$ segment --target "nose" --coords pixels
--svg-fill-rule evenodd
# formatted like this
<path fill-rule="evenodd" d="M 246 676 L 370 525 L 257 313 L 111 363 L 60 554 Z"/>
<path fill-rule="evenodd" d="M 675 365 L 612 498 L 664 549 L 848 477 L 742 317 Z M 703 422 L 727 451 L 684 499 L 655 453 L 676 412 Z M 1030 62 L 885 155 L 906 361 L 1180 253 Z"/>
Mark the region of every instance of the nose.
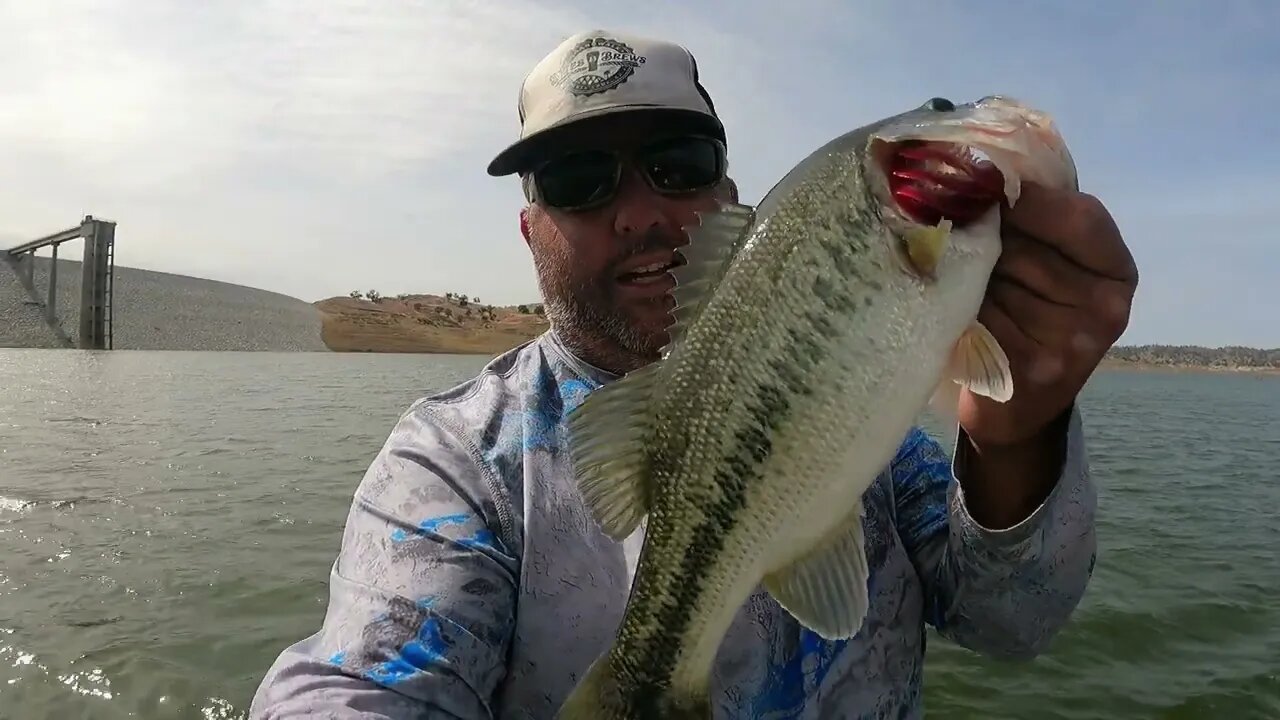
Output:
<path fill-rule="evenodd" d="M 668 224 L 668 219 L 665 210 L 665 199 L 653 191 L 634 168 L 625 168 L 614 202 L 614 230 L 621 237 L 642 236 L 655 228 Z"/>

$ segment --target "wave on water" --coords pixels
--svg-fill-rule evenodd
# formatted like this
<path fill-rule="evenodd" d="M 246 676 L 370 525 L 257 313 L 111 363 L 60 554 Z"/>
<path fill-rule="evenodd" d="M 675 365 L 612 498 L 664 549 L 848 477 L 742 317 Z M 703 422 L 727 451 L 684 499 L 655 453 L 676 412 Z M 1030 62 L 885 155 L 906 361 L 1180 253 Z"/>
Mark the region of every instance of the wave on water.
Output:
<path fill-rule="evenodd" d="M 105 701 L 118 700 L 118 693 L 113 689 L 111 681 L 100 667 L 95 666 L 85 670 L 61 672 L 55 672 L 38 659 L 36 655 L 10 643 L 15 631 L 10 628 L 0 627 L 0 669 L 7 677 L 0 690 L 0 697 L 26 685 L 59 685 L 71 692 L 84 697 Z M 198 707 L 194 708 L 204 720 L 243 720 L 247 716 L 224 698 L 209 697 Z M 162 697 L 157 700 L 162 705 L 168 703 L 169 699 Z"/>
<path fill-rule="evenodd" d="M 34 504 L 32 501 L 23 500 L 19 498 L 6 497 L 0 494 L 0 511 L 5 511 L 17 513 L 23 512 Z"/>
<path fill-rule="evenodd" d="M 7 681 L 10 686 L 29 679 L 34 674 L 36 681 L 54 679 L 73 691 L 82 695 L 110 700 L 114 697 L 110 682 L 100 668 L 94 667 L 87 671 L 55 674 L 45 665 L 37 660 L 35 654 L 6 643 L 0 640 L 0 666 L 7 664 L 19 674 Z M 0 628 L 0 636 L 12 636 L 15 630 L 7 628 Z"/>
<path fill-rule="evenodd" d="M 123 505 L 124 501 L 117 497 L 112 496 L 97 498 L 86 496 L 77 496 L 54 499 L 25 499 L 0 495 L 0 512 L 22 513 L 40 506 L 47 506 L 52 509 L 59 510 L 73 510 L 77 505 L 86 504 L 110 504 Z"/>

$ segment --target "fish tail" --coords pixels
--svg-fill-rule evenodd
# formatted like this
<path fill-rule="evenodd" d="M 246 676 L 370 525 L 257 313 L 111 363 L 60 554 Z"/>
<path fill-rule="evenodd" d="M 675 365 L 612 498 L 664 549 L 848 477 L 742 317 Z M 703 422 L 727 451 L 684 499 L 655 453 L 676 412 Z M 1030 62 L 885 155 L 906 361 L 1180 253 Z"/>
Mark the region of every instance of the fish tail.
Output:
<path fill-rule="evenodd" d="M 684 720 L 711 720 L 712 714 L 709 697 L 704 694 L 695 698 L 664 696 L 660 698 L 656 694 L 636 693 L 634 697 L 628 698 L 612 669 L 606 655 L 593 662 L 585 675 L 574 688 L 557 712 L 556 720 Z"/>

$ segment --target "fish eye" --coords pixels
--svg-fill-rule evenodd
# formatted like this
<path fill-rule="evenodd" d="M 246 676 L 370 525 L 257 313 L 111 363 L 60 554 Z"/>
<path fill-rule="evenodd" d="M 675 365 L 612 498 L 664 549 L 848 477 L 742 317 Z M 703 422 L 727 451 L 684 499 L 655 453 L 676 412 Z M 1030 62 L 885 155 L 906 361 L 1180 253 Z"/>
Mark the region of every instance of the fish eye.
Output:
<path fill-rule="evenodd" d="M 939 97 L 934 97 L 927 101 L 923 106 L 927 109 L 938 112 L 948 112 L 956 110 L 953 102 L 945 98 Z"/>

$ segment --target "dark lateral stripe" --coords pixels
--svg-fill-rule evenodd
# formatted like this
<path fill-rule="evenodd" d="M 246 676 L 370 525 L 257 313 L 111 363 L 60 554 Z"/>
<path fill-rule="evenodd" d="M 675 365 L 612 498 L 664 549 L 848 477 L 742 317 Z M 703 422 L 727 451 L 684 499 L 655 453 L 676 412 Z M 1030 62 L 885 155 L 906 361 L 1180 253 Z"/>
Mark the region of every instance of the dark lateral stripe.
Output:
<path fill-rule="evenodd" d="M 758 384 L 750 394 L 746 420 L 734 435 L 734 444 L 714 478 L 724 494 L 719 502 L 707 511 L 707 519 L 694 529 L 692 540 L 681 560 L 679 576 L 688 581 L 670 590 L 653 619 L 659 626 L 644 642 L 635 664 L 630 667 L 635 681 L 625 701 L 638 717 L 659 717 L 660 688 L 667 687 L 676 667 L 675 645 L 683 637 L 704 591 L 703 579 L 718 557 L 726 537 L 732 532 L 743 513 L 750 487 L 759 479 L 772 452 L 774 434 L 792 418 L 793 400 L 812 394 L 816 367 L 828 357 L 831 345 L 821 341 L 835 334 L 834 315 L 852 316 L 865 307 L 844 281 L 835 283 L 818 275 L 812 287 L 815 301 L 803 314 L 803 320 L 788 330 L 789 341 L 770 364 L 773 376 Z M 847 243 L 838 247 L 824 247 L 831 257 L 839 256 L 841 261 L 833 263 L 845 277 L 858 275 L 860 269 L 854 257 L 862 248 L 852 249 Z"/>

